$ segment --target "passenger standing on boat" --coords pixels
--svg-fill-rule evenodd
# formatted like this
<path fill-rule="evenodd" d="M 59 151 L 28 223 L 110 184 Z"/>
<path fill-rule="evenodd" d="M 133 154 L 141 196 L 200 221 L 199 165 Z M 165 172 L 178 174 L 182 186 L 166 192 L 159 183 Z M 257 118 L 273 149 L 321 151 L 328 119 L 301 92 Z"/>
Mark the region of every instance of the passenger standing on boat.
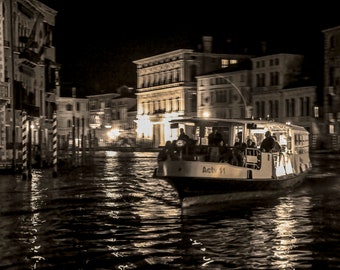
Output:
<path fill-rule="evenodd" d="M 249 137 L 248 136 L 246 143 L 248 148 L 255 148 L 256 146 L 255 142 Z"/>
<path fill-rule="evenodd" d="M 270 131 L 266 131 L 265 134 L 265 138 L 262 142 L 260 146 L 261 151 L 270 152 L 273 148 L 275 144 L 275 141 L 271 135 L 271 133 Z"/>
<path fill-rule="evenodd" d="M 178 136 L 178 140 L 183 140 L 187 142 L 188 142 L 190 138 L 189 137 L 187 134 L 186 135 L 183 128 L 180 128 L 180 135 Z"/>
<path fill-rule="evenodd" d="M 213 132 L 209 134 L 208 138 L 208 142 L 209 146 L 223 146 L 224 144 L 224 143 L 221 133 L 219 133 L 217 128 L 213 128 Z"/>

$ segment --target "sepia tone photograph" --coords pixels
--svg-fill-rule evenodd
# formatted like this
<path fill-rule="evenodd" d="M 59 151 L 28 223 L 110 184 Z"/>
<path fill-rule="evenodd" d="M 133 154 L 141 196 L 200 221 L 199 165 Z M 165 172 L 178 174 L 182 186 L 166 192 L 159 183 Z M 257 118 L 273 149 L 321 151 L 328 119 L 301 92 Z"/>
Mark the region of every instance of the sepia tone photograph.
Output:
<path fill-rule="evenodd" d="M 294 2 L 278 1 L 269 4 L 252 1 L 212 1 L 204 3 L 188 1 L 175 1 L 167 3 L 137 2 L 42 0 L 1 0 L 0 54 L 0 268 L 5 270 L 40 269 L 163 270 L 168 269 L 216 270 L 233 269 L 340 269 L 340 20 L 336 1 L 298 5 Z"/>

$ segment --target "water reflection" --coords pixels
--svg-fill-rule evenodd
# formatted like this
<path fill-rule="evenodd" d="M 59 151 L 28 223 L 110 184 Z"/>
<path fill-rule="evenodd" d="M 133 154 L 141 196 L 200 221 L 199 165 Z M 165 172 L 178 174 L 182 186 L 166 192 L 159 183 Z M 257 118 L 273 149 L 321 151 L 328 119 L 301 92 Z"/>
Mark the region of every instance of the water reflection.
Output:
<path fill-rule="evenodd" d="M 157 263 L 164 264 L 172 260 L 171 255 L 164 259 L 157 259 L 155 246 L 160 245 L 166 241 L 171 246 L 171 232 L 175 234 L 179 227 L 180 208 L 173 201 L 174 191 L 169 190 L 164 182 L 160 181 L 156 184 L 149 181 L 153 171 L 154 166 L 150 166 L 150 162 L 146 155 L 142 160 L 137 153 L 131 153 L 107 152 L 103 167 L 104 174 L 101 178 L 102 183 L 101 187 L 105 194 L 105 211 L 110 213 L 110 216 L 114 219 L 114 223 L 118 225 L 114 229 L 115 236 L 107 246 L 108 250 L 112 250 L 112 255 L 120 259 L 121 263 L 119 269 L 134 269 L 142 264 L 153 264 Z M 142 258 L 147 257 L 147 262 L 140 261 L 132 262 L 128 260 L 132 257 Z M 173 223 L 168 220 L 174 219 Z"/>
<path fill-rule="evenodd" d="M 33 171 L 32 181 L 24 181 L 19 177 L 12 176 L 0 177 L 0 202 L 1 206 L 0 233 L 0 268 L 7 269 L 207 269 L 301 269 L 339 268 L 340 260 L 338 255 L 340 251 L 339 239 L 340 209 L 338 205 L 340 200 L 340 176 L 331 168 L 325 167 L 330 161 L 316 161 L 313 174 L 307 183 L 296 190 L 282 194 L 273 194 L 267 197 L 182 208 L 175 190 L 165 181 L 150 177 L 155 167 L 157 153 L 135 153 L 101 152 L 94 159 L 93 166 L 79 168 L 52 179 L 52 171 Z"/>
<path fill-rule="evenodd" d="M 302 267 L 310 268 L 314 251 L 312 243 L 316 241 L 310 216 L 313 211 L 313 204 L 310 198 L 305 196 L 295 197 L 288 194 L 282 197 L 263 200 L 252 200 L 234 203 L 230 202 L 213 206 L 205 206 L 203 212 L 187 210 L 183 221 L 189 247 L 188 254 L 197 254 L 196 261 L 201 263 L 195 266 L 200 268 L 206 263 L 204 259 L 210 259 L 212 269 L 244 268 L 249 269 L 296 269 Z M 218 233 L 211 234 L 212 230 Z"/>

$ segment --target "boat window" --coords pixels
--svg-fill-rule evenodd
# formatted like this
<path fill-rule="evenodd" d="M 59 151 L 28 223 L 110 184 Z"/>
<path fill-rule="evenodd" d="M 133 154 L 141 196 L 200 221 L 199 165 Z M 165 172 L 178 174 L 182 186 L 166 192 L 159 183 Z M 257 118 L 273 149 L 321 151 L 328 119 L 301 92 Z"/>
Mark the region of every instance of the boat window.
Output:
<path fill-rule="evenodd" d="M 198 126 L 193 130 L 194 138 L 196 141 L 197 139 L 197 144 L 200 145 L 208 145 L 208 138 L 209 134 L 211 134 L 213 130 L 213 128 L 217 128 L 218 132 L 222 135 L 222 138 L 225 144 L 228 145 L 229 145 L 230 141 L 230 127 L 226 126 L 202 126 Z"/>
<path fill-rule="evenodd" d="M 207 137 L 208 135 L 206 134 L 209 134 L 206 127 L 202 126 L 196 126 L 194 131 L 194 138 L 197 142 L 195 143 L 198 145 L 208 145 L 208 141 Z"/>
<path fill-rule="evenodd" d="M 222 138 L 225 144 L 228 145 L 230 144 L 230 128 L 228 127 L 222 127 L 220 133 L 222 134 Z"/>
<path fill-rule="evenodd" d="M 186 126 L 186 127 L 185 131 L 187 135 L 188 135 L 190 139 L 197 140 L 195 129 L 195 127 L 193 126 Z"/>
<path fill-rule="evenodd" d="M 292 150 L 292 137 L 290 136 L 288 136 L 287 141 L 287 150 Z"/>
<path fill-rule="evenodd" d="M 285 147 L 283 148 L 287 147 L 287 135 L 285 134 L 280 134 L 277 136 L 279 144 L 282 146 L 280 147 Z"/>

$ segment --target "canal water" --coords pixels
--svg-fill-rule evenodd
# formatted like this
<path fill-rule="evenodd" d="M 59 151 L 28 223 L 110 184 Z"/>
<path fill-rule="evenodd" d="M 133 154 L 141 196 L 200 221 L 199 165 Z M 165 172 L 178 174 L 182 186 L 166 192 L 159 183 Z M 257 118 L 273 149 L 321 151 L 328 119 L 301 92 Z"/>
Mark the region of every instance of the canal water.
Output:
<path fill-rule="evenodd" d="M 20 175 L 0 175 L 0 269 L 183 269 L 329 269 L 340 268 L 340 192 L 339 155 L 318 154 L 312 156 L 313 170 L 306 182 L 300 187 L 287 193 L 249 200 L 232 201 L 216 204 L 182 207 L 175 191 L 165 180 L 151 178 L 157 159 L 157 152 L 99 152 L 94 159 L 94 166 L 79 167 L 67 172 L 60 172 L 57 177 L 52 177 L 52 170 L 33 170 L 32 180 L 23 180 Z"/>

